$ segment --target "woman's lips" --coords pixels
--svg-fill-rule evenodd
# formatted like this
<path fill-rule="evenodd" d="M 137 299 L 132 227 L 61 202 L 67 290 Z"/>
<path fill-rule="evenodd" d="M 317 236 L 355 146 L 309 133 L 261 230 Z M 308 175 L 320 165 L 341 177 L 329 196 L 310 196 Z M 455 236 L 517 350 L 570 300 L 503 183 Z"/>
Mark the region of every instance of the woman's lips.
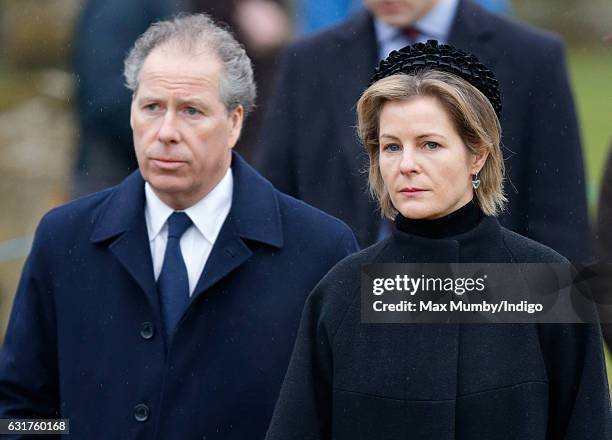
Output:
<path fill-rule="evenodd" d="M 414 196 L 422 194 L 429 191 L 421 188 L 408 187 L 410 188 L 404 188 L 399 191 L 402 195 L 409 196 Z"/>

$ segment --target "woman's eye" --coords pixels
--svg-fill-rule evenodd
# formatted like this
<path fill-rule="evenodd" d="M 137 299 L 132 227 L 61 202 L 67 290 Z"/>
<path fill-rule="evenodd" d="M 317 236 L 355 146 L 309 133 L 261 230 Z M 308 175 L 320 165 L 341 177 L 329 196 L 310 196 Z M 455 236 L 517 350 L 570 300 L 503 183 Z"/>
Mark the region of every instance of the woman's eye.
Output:
<path fill-rule="evenodd" d="M 439 144 L 435 142 L 426 142 L 424 145 L 424 147 L 428 150 L 434 150 L 438 148 L 439 148 Z"/>
<path fill-rule="evenodd" d="M 402 150 L 401 149 L 401 148 L 398 144 L 392 143 L 391 144 L 387 144 L 383 146 L 383 150 L 393 152 Z"/>

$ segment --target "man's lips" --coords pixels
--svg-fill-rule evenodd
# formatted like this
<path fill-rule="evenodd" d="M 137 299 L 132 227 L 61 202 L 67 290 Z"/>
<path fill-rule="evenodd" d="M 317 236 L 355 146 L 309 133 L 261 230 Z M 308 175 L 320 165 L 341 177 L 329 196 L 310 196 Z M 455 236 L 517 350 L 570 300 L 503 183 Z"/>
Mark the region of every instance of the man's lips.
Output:
<path fill-rule="evenodd" d="M 170 158 L 156 157 L 152 157 L 151 160 L 162 162 L 170 163 L 177 162 L 185 162 L 183 161 L 178 159 Z"/>
<path fill-rule="evenodd" d="M 152 163 L 159 168 L 169 170 L 175 169 L 183 165 L 186 161 L 183 161 L 171 158 L 151 158 Z"/>

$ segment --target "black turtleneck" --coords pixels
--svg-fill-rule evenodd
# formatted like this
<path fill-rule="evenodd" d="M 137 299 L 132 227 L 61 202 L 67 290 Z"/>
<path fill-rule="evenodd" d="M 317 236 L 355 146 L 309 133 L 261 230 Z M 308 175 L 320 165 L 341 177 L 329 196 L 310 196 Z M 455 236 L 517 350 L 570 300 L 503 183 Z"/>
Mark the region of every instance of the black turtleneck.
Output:
<path fill-rule="evenodd" d="M 396 216 L 395 221 L 396 227 L 401 231 L 410 234 L 435 239 L 455 236 L 471 230 L 477 226 L 485 215 L 474 201 L 470 201 L 465 205 L 457 210 L 441 218 L 430 220 L 419 220 L 409 219 L 400 214 Z"/>

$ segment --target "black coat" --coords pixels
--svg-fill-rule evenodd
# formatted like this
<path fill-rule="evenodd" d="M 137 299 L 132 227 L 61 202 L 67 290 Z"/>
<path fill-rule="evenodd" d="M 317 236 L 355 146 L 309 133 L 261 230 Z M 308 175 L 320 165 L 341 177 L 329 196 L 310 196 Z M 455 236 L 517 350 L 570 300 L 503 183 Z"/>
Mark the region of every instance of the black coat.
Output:
<path fill-rule="evenodd" d="M 320 282 L 307 301 L 292 358 L 266 440 L 281 440 L 432 439 L 519 439 L 523 440 L 566 439 L 611 439 L 612 423 L 600 334 L 597 324 L 362 324 L 360 314 L 360 274 L 362 265 L 377 262 L 562 262 L 567 260 L 550 249 L 500 227 L 496 219 L 486 216 L 477 226 L 464 234 L 442 239 L 423 238 L 395 231 L 394 236 L 343 260 Z"/>
<path fill-rule="evenodd" d="M 509 211 L 499 219 L 505 227 L 549 246 L 573 261 L 585 261 L 590 253 L 584 174 L 580 141 L 573 101 L 566 73 L 563 45 L 556 36 L 489 13 L 467 0 L 461 0 L 448 40 L 452 44 L 474 54 L 495 73 L 501 85 L 503 108 L 502 124 L 508 180 L 505 187 L 509 200 Z M 377 48 L 372 18 L 364 12 L 329 30 L 297 42 L 288 48 L 280 70 L 278 83 L 262 133 L 262 142 L 257 167 L 278 188 L 343 220 L 353 229 L 362 247 L 372 244 L 377 236 L 380 219 L 376 205 L 366 194 L 366 175 L 360 172 L 366 168 L 367 157 L 356 136 L 355 104 L 367 85 L 377 63 Z"/>

